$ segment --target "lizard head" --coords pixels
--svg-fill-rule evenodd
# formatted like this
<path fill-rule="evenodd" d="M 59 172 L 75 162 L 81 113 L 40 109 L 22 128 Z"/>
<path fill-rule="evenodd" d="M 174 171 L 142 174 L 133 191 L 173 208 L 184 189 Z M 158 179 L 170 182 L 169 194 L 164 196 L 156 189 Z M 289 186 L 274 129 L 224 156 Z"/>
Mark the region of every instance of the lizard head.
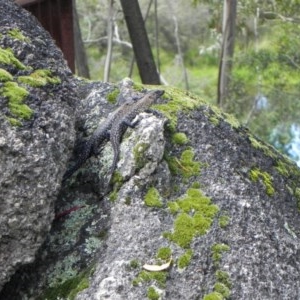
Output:
<path fill-rule="evenodd" d="M 160 97 L 164 94 L 164 90 L 155 90 L 154 92 L 156 96 L 156 97 Z"/>

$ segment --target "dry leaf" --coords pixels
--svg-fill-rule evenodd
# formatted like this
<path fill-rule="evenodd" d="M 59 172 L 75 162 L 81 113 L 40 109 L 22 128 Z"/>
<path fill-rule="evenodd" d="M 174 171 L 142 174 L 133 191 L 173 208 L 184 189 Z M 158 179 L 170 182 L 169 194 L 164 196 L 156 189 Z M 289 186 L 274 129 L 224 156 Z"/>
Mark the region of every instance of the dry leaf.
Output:
<path fill-rule="evenodd" d="M 157 271 L 161 271 L 165 270 L 169 268 L 172 262 L 172 257 L 167 263 L 160 265 L 151 265 L 147 264 L 143 265 L 143 269 L 147 270 L 148 271 L 154 272 Z"/>

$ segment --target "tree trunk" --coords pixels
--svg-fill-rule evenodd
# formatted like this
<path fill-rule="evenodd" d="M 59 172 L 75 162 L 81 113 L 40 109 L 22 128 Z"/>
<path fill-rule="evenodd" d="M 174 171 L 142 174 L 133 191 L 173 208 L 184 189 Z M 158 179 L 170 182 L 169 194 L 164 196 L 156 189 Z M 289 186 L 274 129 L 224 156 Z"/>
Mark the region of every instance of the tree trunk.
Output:
<path fill-rule="evenodd" d="M 80 29 L 78 16 L 76 7 L 74 4 L 73 9 L 73 14 L 74 34 L 74 38 L 75 56 L 75 60 L 77 72 L 78 76 L 79 76 L 90 79 L 90 77 L 87 59 L 85 49 L 83 43 Z"/>
<path fill-rule="evenodd" d="M 137 0 L 120 0 L 122 7 L 131 41 L 139 72 L 142 83 L 149 84 L 160 84 L 159 76 L 156 67 L 150 45 L 144 23 L 140 8 Z"/>
<path fill-rule="evenodd" d="M 225 101 L 228 96 L 228 92 L 231 73 L 232 66 L 232 62 L 234 51 L 235 27 L 236 16 L 236 12 L 237 0 L 224 0 L 223 17 L 223 27 L 222 29 L 223 33 L 223 37 L 221 53 L 219 68 L 218 93 L 218 104 L 220 107 L 224 107 Z"/>
<path fill-rule="evenodd" d="M 109 7 L 108 15 L 107 28 L 107 53 L 105 61 L 104 72 L 104 82 L 108 82 L 109 80 L 111 65 L 112 56 L 113 40 L 113 22 L 114 24 L 113 15 L 113 8 L 114 0 L 110 0 Z"/>

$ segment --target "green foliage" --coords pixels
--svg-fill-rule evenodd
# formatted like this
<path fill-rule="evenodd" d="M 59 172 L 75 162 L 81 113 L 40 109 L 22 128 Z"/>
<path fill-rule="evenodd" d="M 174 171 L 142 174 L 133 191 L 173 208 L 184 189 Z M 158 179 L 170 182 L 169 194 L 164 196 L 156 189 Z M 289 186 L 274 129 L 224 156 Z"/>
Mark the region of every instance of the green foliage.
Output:
<path fill-rule="evenodd" d="M 221 215 L 219 218 L 219 226 L 223 229 L 227 227 L 229 225 L 230 221 L 230 217 L 227 215 Z"/>
<path fill-rule="evenodd" d="M 188 139 L 186 135 L 184 134 L 186 133 L 178 132 L 176 133 L 174 133 L 172 137 L 172 142 L 175 144 L 182 145 L 187 144 L 189 140 Z"/>
<path fill-rule="evenodd" d="M 255 182 L 256 182 L 260 179 L 261 179 L 266 189 L 266 193 L 270 196 L 273 196 L 275 192 L 275 188 L 274 190 L 271 174 L 270 176 L 267 172 L 261 171 L 261 170 L 257 168 L 253 168 L 250 172 L 250 179 Z"/>
<path fill-rule="evenodd" d="M 160 286 L 158 287 L 164 288 L 166 283 L 167 277 L 167 272 L 163 271 L 157 272 L 159 271 L 151 272 L 143 270 L 139 274 L 132 282 L 134 286 L 136 286 L 143 282 L 154 282 L 158 284 Z"/>
<path fill-rule="evenodd" d="M 172 250 L 168 247 L 163 247 L 159 249 L 157 253 L 156 257 L 162 260 L 166 260 L 166 261 L 170 259 L 172 254 Z"/>
<path fill-rule="evenodd" d="M 50 70 L 44 70 L 40 69 L 35 71 L 28 76 L 19 76 L 18 79 L 19 82 L 24 83 L 30 86 L 35 87 L 39 87 L 44 86 L 47 84 L 58 84 L 61 82 L 60 78 L 52 76 L 52 74 Z"/>
<path fill-rule="evenodd" d="M 7 32 L 7 35 L 11 38 L 18 40 L 29 42 L 30 42 L 30 39 L 24 36 L 20 30 L 16 28 L 13 29 Z"/>
<path fill-rule="evenodd" d="M 222 295 L 223 294 L 221 294 L 217 292 L 213 292 L 209 294 L 208 294 L 203 297 L 203 300 L 222 300 L 224 299 Z"/>
<path fill-rule="evenodd" d="M 114 104 L 116 104 L 117 98 L 118 94 L 119 96 L 120 90 L 117 88 L 115 89 L 107 95 L 107 99 L 109 103 Z"/>
<path fill-rule="evenodd" d="M 33 113 L 33 112 L 30 108 L 30 107 L 23 103 L 24 99 L 29 95 L 29 92 L 14 82 L 9 81 L 4 83 L 2 88 L 0 88 L 0 94 L 1 94 L 8 99 L 8 106 L 10 111 L 13 116 L 17 118 L 26 120 L 30 119 Z"/>
<path fill-rule="evenodd" d="M 160 296 L 158 292 L 156 291 L 154 287 L 149 287 L 147 291 L 147 295 L 148 299 L 153 300 L 158 300 Z"/>
<path fill-rule="evenodd" d="M 12 81 L 13 80 L 13 76 L 8 72 L 4 69 L 0 68 L 0 82 Z"/>
<path fill-rule="evenodd" d="M 218 265 L 222 257 L 223 252 L 226 252 L 230 250 L 230 247 L 228 245 L 224 244 L 214 244 L 211 249 L 212 251 L 212 258 L 215 265 L 215 266 L 219 266 Z"/>
<path fill-rule="evenodd" d="M 8 65 L 12 65 L 16 67 L 17 69 L 21 69 L 22 70 L 27 68 L 15 57 L 13 52 L 12 50 L 8 48 L 9 49 L 4 49 L 0 47 L 0 64 Z"/>
<path fill-rule="evenodd" d="M 184 254 L 179 257 L 177 263 L 179 268 L 182 269 L 186 267 L 190 264 L 191 259 L 193 255 L 193 251 L 190 249 L 188 249 Z"/>
<path fill-rule="evenodd" d="M 165 158 L 169 166 L 171 172 L 174 174 L 183 176 L 185 178 L 189 178 L 193 176 L 199 175 L 200 171 L 201 163 L 193 160 L 194 158 L 194 152 L 192 149 L 188 149 L 184 151 L 183 151 L 179 160 L 177 157 L 165 155 Z"/>
<path fill-rule="evenodd" d="M 61 284 L 53 287 L 48 288 L 42 296 L 37 299 L 43 300 L 42 299 L 54 300 L 63 298 L 64 299 L 68 299 L 73 300 L 79 292 L 89 287 L 89 284 L 88 277 L 91 271 L 89 270 L 83 272 L 76 276 L 72 278 L 67 280 Z"/>
<path fill-rule="evenodd" d="M 151 187 L 148 191 L 144 198 L 145 204 L 146 205 L 150 207 L 154 207 L 161 208 L 163 205 L 160 195 L 157 189 L 153 187 Z"/>
<path fill-rule="evenodd" d="M 188 189 L 186 194 L 184 197 L 180 198 L 173 202 L 169 202 L 168 206 L 172 213 L 177 213 L 178 214 L 174 222 L 174 229 L 172 233 L 165 233 L 164 236 L 177 244 L 181 247 L 185 248 L 189 248 L 192 240 L 195 236 L 204 235 L 208 231 L 212 224 L 214 218 L 219 209 L 216 205 L 212 204 L 210 198 L 204 196 L 200 190 L 190 188 L 192 189 Z"/>

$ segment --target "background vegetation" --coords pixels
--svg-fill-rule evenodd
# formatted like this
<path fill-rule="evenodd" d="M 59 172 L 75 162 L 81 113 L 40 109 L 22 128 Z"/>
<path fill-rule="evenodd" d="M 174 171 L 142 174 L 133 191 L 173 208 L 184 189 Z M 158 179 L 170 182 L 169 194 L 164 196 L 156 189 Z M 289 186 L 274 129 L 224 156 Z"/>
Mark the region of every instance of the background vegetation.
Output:
<path fill-rule="evenodd" d="M 300 56 L 300 17 L 300 0 L 280 1 L 240 0 L 237 5 L 235 47 L 229 92 L 229 96 L 223 109 L 234 115 L 262 139 L 272 144 L 282 152 L 298 161 L 300 152 L 300 112 L 300 84 L 299 80 Z M 219 62 L 222 36 L 223 1 L 208 0 L 204 1 L 168 0 L 155 1 L 147 0 L 140 0 L 139 3 L 144 16 L 148 15 L 146 19 L 146 26 L 156 63 L 163 83 L 190 90 L 202 96 L 212 104 L 216 104 Z M 104 67 L 107 50 L 107 25 L 110 0 L 76 0 L 82 36 L 88 59 L 88 63 L 92 79 L 103 80 Z M 128 75 L 136 81 L 140 81 L 136 66 L 131 70 L 133 55 L 130 41 L 120 3 L 115 0 L 113 8 L 114 39 L 111 70 L 109 81 L 117 82 Z"/>

